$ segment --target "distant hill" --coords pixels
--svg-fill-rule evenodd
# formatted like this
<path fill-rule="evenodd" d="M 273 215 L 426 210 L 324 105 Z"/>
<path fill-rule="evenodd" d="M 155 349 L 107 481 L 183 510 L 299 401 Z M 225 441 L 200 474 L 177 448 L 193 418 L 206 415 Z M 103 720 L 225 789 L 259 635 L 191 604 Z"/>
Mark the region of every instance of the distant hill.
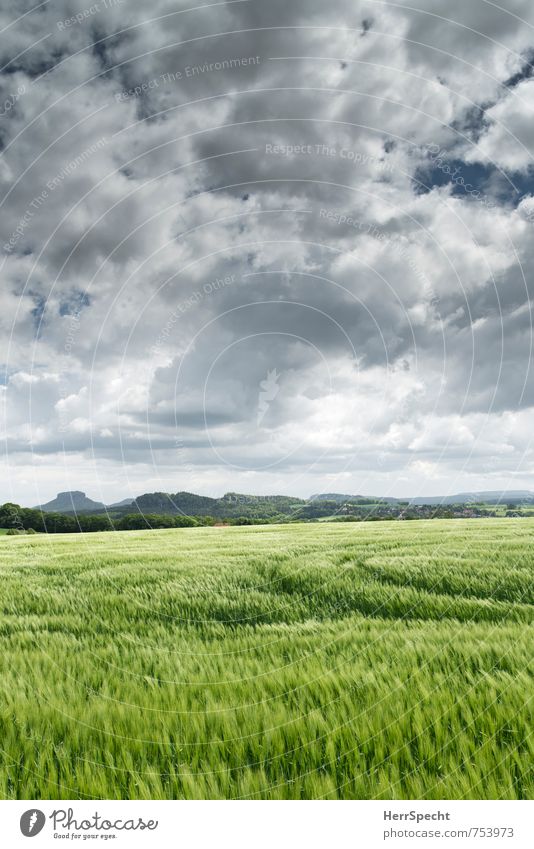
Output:
<path fill-rule="evenodd" d="M 356 502 L 361 504 L 374 502 L 395 504 L 400 503 L 408 503 L 412 505 L 444 505 L 477 503 L 496 504 L 502 504 L 530 502 L 534 504 L 534 493 L 526 490 L 510 490 L 506 491 L 494 491 L 464 492 L 451 495 L 423 496 L 400 498 L 373 496 L 352 495 L 336 493 L 327 493 L 315 494 L 310 497 L 309 501 L 334 501 L 338 503 Z"/>
<path fill-rule="evenodd" d="M 358 499 L 364 497 L 359 495 L 354 495 L 335 493 L 315 493 L 310 496 L 309 500 L 312 501 L 320 500 L 321 501 L 334 501 L 342 503 L 353 500 Z"/>
<path fill-rule="evenodd" d="M 145 514 L 151 513 L 160 514 L 178 514 L 198 516 L 210 515 L 216 517 L 247 516 L 273 516 L 279 513 L 288 514 L 297 506 L 306 504 L 304 500 L 286 496 L 259 496 L 236 493 L 227 493 L 221 498 L 213 498 L 182 491 L 175 494 L 171 494 L 159 492 L 143 495 L 135 499 L 132 506 Z"/>
<path fill-rule="evenodd" d="M 378 503 L 396 503 L 402 499 L 400 499 L 389 497 L 354 495 L 335 493 L 321 493 L 311 495 L 309 501 L 330 501 L 340 503 L 356 502 L 361 504 Z"/>
<path fill-rule="evenodd" d="M 105 510 L 105 505 L 100 502 L 96 502 L 87 497 L 85 493 L 80 491 L 59 492 L 55 499 L 47 503 L 36 507 L 44 512 L 75 513 L 100 510 Z"/>
<path fill-rule="evenodd" d="M 132 505 L 135 499 L 131 498 L 127 498 L 117 502 L 113 503 L 109 505 L 107 505 L 108 509 L 124 507 Z"/>
<path fill-rule="evenodd" d="M 182 491 L 173 494 L 162 492 L 146 493 L 134 499 L 128 498 L 108 506 L 88 498 L 83 491 L 62 492 L 53 500 L 37 508 L 47 512 L 87 514 L 105 513 L 109 509 L 117 518 L 131 513 L 193 516 L 211 516 L 215 518 L 273 518 L 280 515 L 310 518 L 322 515 L 336 514 L 343 505 L 353 504 L 352 510 L 357 509 L 385 510 L 406 505 L 414 507 L 464 505 L 469 506 L 477 503 L 515 505 L 527 503 L 534 505 L 534 493 L 524 490 L 466 492 L 445 496 L 419 496 L 412 498 L 400 498 L 329 493 L 314 494 L 308 500 L 283 495 L 254 495 L 229 492 L 218 498 Z"/>
<path fill-rule="evenodd" d="M 132 505 L 142 513 L 169 514 L 180 514 L 205 515 L 209 514 L 210 509 L 216 505 L 218 500 L 213 498 L 202 496 L 187 492 L 179 492 L 173 495 L 168 493 L 160 492 L 156 492 L 142 495 L 136 498 Z"/>
<path fill-rule="evenodd" d="M 477 503 L 498 504 L 519 503 L 530 502 L 534 504 L 534 493 L 526 490 L 509 490 L 505 491 L 481 491 L 465 492 L 447 496 L 427 496 L 408 499 L 412 505 L 444 505 Z"/>

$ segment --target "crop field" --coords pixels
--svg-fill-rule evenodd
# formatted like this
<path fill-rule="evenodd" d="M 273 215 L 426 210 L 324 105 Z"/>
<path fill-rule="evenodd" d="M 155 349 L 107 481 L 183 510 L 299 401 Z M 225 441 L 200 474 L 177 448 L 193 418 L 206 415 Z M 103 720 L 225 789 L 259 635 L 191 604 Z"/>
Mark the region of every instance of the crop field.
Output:
<path fill-rule="evenodd" d="M 24 537 L 2 536 L 0 543 L 0 794 L 3 799 L 134 798 L 238 798 L 521 799 L 534 797 L 533 630 L 534 519 L 489 519 L 213 528 Z"/>

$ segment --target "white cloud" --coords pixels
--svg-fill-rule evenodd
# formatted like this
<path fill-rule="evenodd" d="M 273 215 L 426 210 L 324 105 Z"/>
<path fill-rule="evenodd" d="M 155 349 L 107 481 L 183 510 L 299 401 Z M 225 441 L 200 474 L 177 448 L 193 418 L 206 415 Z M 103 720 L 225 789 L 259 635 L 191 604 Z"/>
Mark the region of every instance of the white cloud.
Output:
<path fill-rule="evenodd" d="M 528 198 L 515 211 L 497 192 L 503 184 L 494 169 L 485 189 L 496 203 L 492 209 L 449 185 L 421 192 L 425 144 L 445 147 L 468 168 L 478 162 L 521 174 L 528 197 L 534 81 L 525 79 L 508 88 L 502 84 L 519 73 L 527 76 L 534 8 L 524 0 L 506 11 L 486 2 L 376 3 L 311 0 L 251 2 L 196 9 L 157 0 L 148 11 L 123 3 L 66 29 L 58 25 L 84 5 L 62 1 L 23 18 L 1 49 L 2 65 L 46 32 L 51 35 L 0 75 L 2 94 L 25 87 L 3 122 L 0 195 L 3 251 L 0 329 L 7 384 L 3 417 L 9 474 L 20 501 L 41 503 L 56 489 L 81 488 L 110 500 L 148 489 L 187 488 L 206 492 L 243 488 L 307 493 L 331 487 L 336 478 L 358 491 L 419 491 L 421 487 L 481 485 L 484 477 L 505 481 L 533 468 L 526 423 L 534 402 L 534 389 L 529 375 L 532 242 Z M 257 428 L 258 385 L 274 367 L 280 374 L 280 392 Z M 25 497 L 31 473 L 47 492 Z M 250 56 L 259 60 L 230 67 L 227 60 Z M 139 95 L 116 96 L 139 86 Z"/>
<path fill-rule="evenodd" d="M 477 145 L 470 150 L 466 157 L 466 161 L 489 163 L 507 171 L 524 173 L 534 168 L 534 80 L 529 79 L 521 82 L 486 112 L 486 119 L 489 124 L 489 129 L 481 138 Z"/>

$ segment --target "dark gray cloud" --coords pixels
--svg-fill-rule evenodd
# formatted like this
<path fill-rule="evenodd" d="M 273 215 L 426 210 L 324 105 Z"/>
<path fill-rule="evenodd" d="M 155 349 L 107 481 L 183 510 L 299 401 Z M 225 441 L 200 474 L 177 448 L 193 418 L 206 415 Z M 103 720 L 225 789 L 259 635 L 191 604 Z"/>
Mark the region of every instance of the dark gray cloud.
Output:
<path fill-rule="evenodd" d="M 5 375 L 0 381 L 7 489 L 4 496 L 37 503 L 74 484 L 108 500 L 154 488 L 219 492 L 227 488 L 298 493 L 331 489 L 400 493 L 529 484 L 532 461 L 528 423 L 534 401 L 530 370 L 532 233 L 534 210 L 532 173 L 534 85 L 530 68 L 534 9 L 524 0 L 500 6 L 487 2 L 378 3 L 316 0 L 223 2 L 206 6 L 158 0 L 145 9 L 124 0 L 67 0 L 37 7 L 4 0 L 0 5 L 0 81 L 1 339 Z"/>

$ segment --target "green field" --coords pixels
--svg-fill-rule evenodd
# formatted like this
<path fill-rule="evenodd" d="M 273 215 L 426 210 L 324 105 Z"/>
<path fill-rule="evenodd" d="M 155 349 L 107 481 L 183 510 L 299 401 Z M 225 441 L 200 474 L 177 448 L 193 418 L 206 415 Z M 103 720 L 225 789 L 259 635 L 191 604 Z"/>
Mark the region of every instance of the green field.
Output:
<path fill-rule="evenodd" d="M 529 518 L 212 528 L 56 536 L 2 537 L 0 544 L 0 751 L 0 797 L 5 798 L 399 798 L 533 798 L 532 655 L 534 524 Z"/>

